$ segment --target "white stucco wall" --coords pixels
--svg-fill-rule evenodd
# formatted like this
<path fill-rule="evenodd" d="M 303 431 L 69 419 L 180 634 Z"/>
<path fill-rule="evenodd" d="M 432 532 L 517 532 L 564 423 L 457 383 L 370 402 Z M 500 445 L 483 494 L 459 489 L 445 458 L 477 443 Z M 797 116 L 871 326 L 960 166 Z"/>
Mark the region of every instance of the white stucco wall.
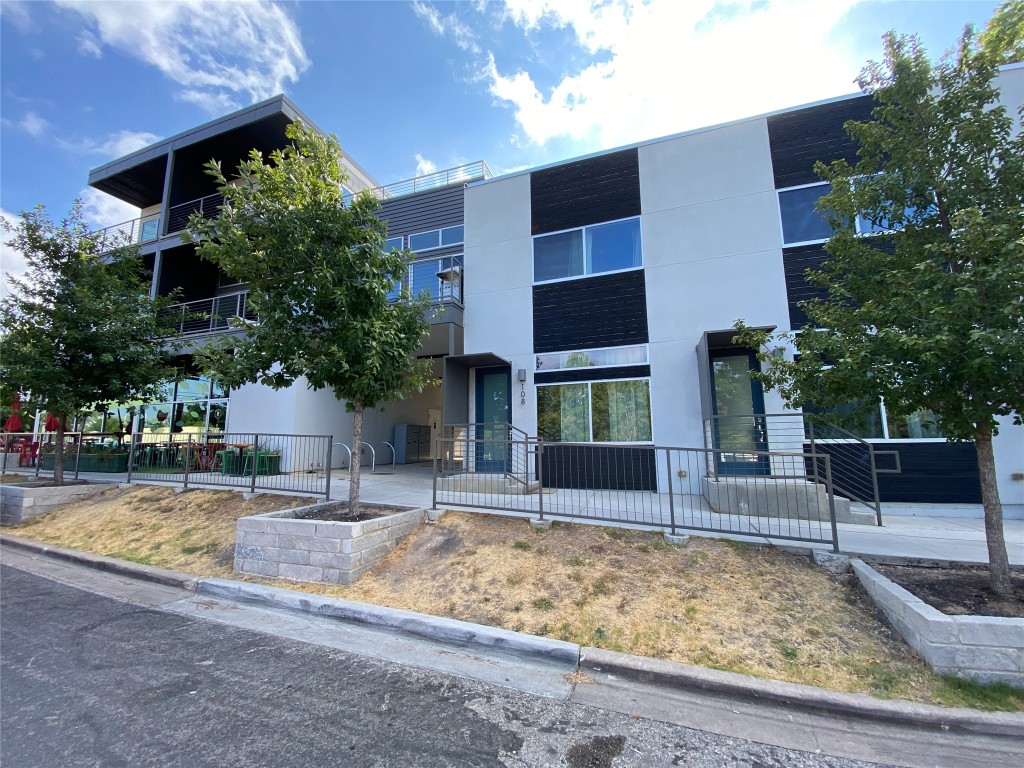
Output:
<path fill-rule="evenodd" d="M 536 402 L 533 384 L 534 361 L 532 323 L 532 295 L 533 275 L 530 196 L 530 176 L 526 174 L 466 188 L 465 199 L 466 240 L 465 249 L 467 276 L 465 294 L 465 350 L 467 354 L 492 352 L 510 361 L 512 369 L 512 423 L 531 434 L 536 434 Z M 526 403 L 522 403 L 516 372 L 521 368 L 527 369 Z M 474 419 L 475 399 L 472 395 L 476 383 L 470 379 L 470 422 Z"/>

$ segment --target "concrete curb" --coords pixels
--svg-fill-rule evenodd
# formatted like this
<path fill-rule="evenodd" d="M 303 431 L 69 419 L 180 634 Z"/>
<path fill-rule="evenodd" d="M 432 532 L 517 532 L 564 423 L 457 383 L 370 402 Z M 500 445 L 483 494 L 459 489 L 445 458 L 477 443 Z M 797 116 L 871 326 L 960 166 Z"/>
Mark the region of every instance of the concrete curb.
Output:
<path fill-rule="evenodd" d="M 896 700 L 879 700 L 866 695 L 833 692 L 811 686 L 757 678 L 745 675 L 588 647 L 581 650 L 580 669 L 617 676 L 638 682 L 713 692 L 756 702 L 771 702 L 808 711 L 931 729 L 951 730 L 988 735 L 1020 737 L 1024 727 L 1024 719 L 1019 713 L 989 713 L 960 708 L 948 708 Z"/>
<path fill-rule="evenodd" d="M 0 545 L 11 547 L 25 552 L 59 559 L 107 572 L 195 592 L 199 581 L 195 576 L 167 569 L 129 562 L 85 552 L 58 547 L 6 534 L 0 534 Z"/>
<path fill-rule="evenodd" d="M 197 595 L 264 605 L 381 627 L 456 646 L 481 646 L 512 655 L 575 665 L 579 663 L 580 647 L 572 643 L 515 632 L 509 630 L 369 604 L 319 596 L 286 589 L 222 579 L 205 579 L 198 583 Z"/>

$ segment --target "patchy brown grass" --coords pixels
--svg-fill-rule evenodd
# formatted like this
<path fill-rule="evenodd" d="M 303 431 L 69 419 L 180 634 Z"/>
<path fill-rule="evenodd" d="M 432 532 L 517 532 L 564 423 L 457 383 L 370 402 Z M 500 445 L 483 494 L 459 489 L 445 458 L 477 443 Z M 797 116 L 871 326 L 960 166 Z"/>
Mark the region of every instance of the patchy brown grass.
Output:
<path fill-rule="evenodd" d="M 31 476 L 14 473 L 7 473 L 0 476 L 0 484 L 16 484 L 26 482 L 33 479 Z"/>
<path fill-rule="evenodd" d="M 30 520 L 13 532 L 39 541 L 146 564 L 179 570 L 203 577 L 231 578 L 236 519 L 243 516 L 301 506 L 310 500 L 297 497 L 261 494 L 245 502 L 240 492 L 196 490 L 175 494 L 170 487 L 134 486 L 128 489 L 113 489 Z"/>
<path fill-rule="evenodd" d="M 557 523 L 549 532 L 533 532 L 525 521 L 486 515 L 448 512 L 438 524 L 421 527 L 353 586 L 345 587 L 277 582 L 279 586 L 503 627 L 599 647 L 850 692 L 983 709 L 1024 710 L 1024 692 L 1018 689 L 995 690 L 935 676 L 883 622 L 852 576 L 835 578 L 808 559 L 773 548 L 695 537 L 684 548 L 671 547 L 659 533 Z M 196 491 L 175 495 L 170 489 L 140 486 L 125 490 L 113 490 L 56 511 L 15 531 L 21 536 L 205 576 L 231 577 L 235 518 L 299 505 L 306 499 L 265 494 L 244 502 L 238 492 Z"/>

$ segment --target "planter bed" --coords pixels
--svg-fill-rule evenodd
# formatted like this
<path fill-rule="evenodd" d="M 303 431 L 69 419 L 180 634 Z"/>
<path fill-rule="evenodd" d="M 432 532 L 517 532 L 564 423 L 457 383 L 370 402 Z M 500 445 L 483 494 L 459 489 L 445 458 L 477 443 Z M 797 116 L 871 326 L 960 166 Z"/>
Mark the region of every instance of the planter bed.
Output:
<path fill-rule="evenodd" d="M 852 560 L 851 564 L 859 580 L 873 601 L 890 623 L 936 673 L 969 679 L 983 684 L 1004 683 L 1024 688 L 1024 649 L 1020 640 L 1024 637 L 1024 618 L 960 615 L 947 615 L 939 611 L 860 560 Z"/>
<path fill-rule="evenodd" d="M 426 510 L 362 505 L 365 515 L 355 520 L 345 514 L 345 506 L 338 502 L 328 502 L 289 510 L 240 518 L 237 522 L 234 567 L 236 572 L 272 578 L 331 584 L 350 584 L 368 570 L 422 522 Z"/>

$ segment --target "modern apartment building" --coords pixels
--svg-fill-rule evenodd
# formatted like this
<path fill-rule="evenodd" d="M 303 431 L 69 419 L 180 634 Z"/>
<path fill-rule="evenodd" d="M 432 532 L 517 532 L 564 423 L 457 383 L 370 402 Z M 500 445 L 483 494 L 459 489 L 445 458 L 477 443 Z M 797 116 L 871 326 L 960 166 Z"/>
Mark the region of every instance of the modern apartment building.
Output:
<path fill-rule="evenodd" d="M 796 331 L 807 321 L 797 304 L 815 292 L 803 273 L 822 262 L 828 230 L 813 206 L 827 189 L 813 172 L 814 161 L 856 156 L 842 126 L 845 120 L 869 118 L 870 98 L 858 95 L 709 127 L 492 179 L 483 162 L 382 188 L 349 159 L 352 190 L 373 189 L 395 245 L 416 252 L 407 277 L 416 291 L 428 290 L 441 308 L 419 353 L 434 360 L 441 385 L 371 416 L 365 426 L 367 443 L 392 442 L 397 424 L 428 425 L 436 436 L 443 425 L 507 422 L 526 433 L 554 441 L 599 443 L 605 457 L 585 480 L 601 488 L 617 488 L 616 465 L 645 445 L 699 447 L 715 443 L 722 419 L 737 414 L 776 414 L 786 411 L 776 392 L 764 392 L 749 374 L 759 366 L 751 351 L 734 346 L 732 327 L 738 318 L 755 327 Z M 144 209 L 136 228 L 154 271 L 154 292 L 176 289 L 213 319 L 205 327 L 181 326 L 196 345 L 209 333 L 226 332 L 225 315 L 244 315 L 245 286 L 229 286 L 176 235 L 189 212 L 217 206 L 217 198 L 200 165 L 213 156 L 229 167 L 254 146 L 265 151 L 283 142 L 285 124 L 302 113 L 281 96 L 134 153 L 93 171 L 89 183 Z M 898 459 L 902 472 L 878 475 L 880 497 L 888 502 L 977 504 L 980 500 L 975 450 L 970 443 L 948 443 L 931 413 L 893 420 L 882 405 L 858 434 Z M 197 377 L 185 381 L 185 399 L 167 399 L 176 409 L 206 386 L 209 413 L 224 411 L 210 426 L 235 431 L 350 434 L 350 419 L 333 395 L 297 385 L 281 392 L 248 385 L 228 394 Z M 1005 419 L 995 445 L 1000 491 L 1009 515 L 1024 512 L 1024 429 Z M 804 439 L 776 428 L 778 418 L 754 418 L 736 453 L 734 472 L 768 472 L 743 455 L 743 445 L 750 451 L 792 447 Z M 999 75 L 1003 99 L 1014 115 L 1024 101 L 1024 67 L 1014 64 Z"/>

